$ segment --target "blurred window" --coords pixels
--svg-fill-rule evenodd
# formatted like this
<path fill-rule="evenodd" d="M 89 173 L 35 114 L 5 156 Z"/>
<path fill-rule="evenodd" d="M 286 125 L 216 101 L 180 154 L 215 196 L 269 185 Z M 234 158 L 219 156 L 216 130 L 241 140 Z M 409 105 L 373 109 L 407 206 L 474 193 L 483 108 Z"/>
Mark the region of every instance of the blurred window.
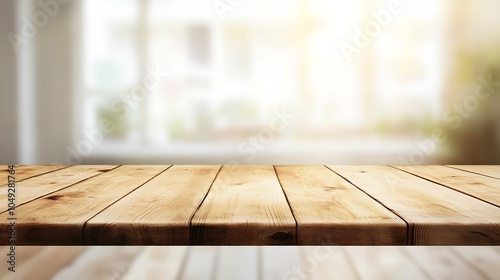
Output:
<path fill-rule="evenodd" d="M 85 128 L 96 128 L 101 119 L 110 118 L 116 126 L 112 133 L 105 135 L 105 141 L 126 144 L 151 144 L 222 141 L 244 139 L 268 125 L 275 112 L 285 106 L 296 113 L 296 119 L 281 133 L 290 141 L 335 139 L 357 137 L 406 135 L 440 115 L 440 93 L 443 80 L 442 68 L 443 1 L 400 1 L 399 13 L 387 12 L 389 1 L 354 0 L 348 1 L 293 0 L 243 1 L 227 10 L 221 20 L 211 1 L 181 0 L 85 0 L 84 5 L 84 64 L 85 114 L 83 122 Z M 155 68 L 170 74 L 159 79 L 157 86 L 148 88 L 139 102 L 135 91 Z M 365 46 L 355 46 L 357 30 L 372 32 Z M 348 57 L 341 47 L 344 42 L 357 50 Z"/>

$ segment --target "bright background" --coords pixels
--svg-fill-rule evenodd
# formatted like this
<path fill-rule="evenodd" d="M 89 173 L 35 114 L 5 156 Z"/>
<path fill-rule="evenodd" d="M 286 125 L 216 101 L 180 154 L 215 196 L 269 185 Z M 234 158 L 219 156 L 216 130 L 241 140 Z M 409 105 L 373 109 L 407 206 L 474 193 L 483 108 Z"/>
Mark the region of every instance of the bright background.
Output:
<path fill-rule="evenodd" d="M 74 0 L 57 6 L 57 11 L 44 22 L 40 13 L 47 13 L 38 1 L 9 0 L 0 2 L 1 55 L 0 76 L 1 151 L 0 162 L 31 164 L 51 163 L 74 164 L 82 163 L 259 164 L 359 164 L 500 163 L 500 30 L 500 1 L 489 0 L 456 2 L 449 0 L 396 1 L 397 13 L 390 13 L 393 1 L 245 0 L 239 1 L 153 0 Z M 8 33 L 23 34 L 37 19 L 39 24 L 31 38 L 24 40 L 16 54 Z M 483 101 L 473 95 L 477 87 L 482 86 L 480 77 L 498 82 Z M 151 78 L 152 68 L 168 73 L 146 88 L 144 81 Z M 438 143 L 432 140 L 437 129 L 446 139 Z M 292 116 L 277 122 L 277 111 Z M 106 133 L 99 129 L 103 120 L 110 129 Z M 229 9 L 222 13 L 214 7 L 214 3 Z M 358 38 L 360 32 L 367 33 L 364 41 Z M 346 55 L 347 44 L 354 53 Z"/>

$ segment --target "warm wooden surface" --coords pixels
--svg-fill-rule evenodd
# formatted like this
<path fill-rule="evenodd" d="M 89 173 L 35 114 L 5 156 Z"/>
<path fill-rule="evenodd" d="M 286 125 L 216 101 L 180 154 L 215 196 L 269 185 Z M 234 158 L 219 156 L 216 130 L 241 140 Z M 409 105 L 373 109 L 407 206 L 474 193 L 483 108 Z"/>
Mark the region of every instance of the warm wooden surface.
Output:
<path fill-rule="evenodd" d="M 384 166 L 330 166 L 331 170 L 347 178 L 354 184 L 406 221 L 408 225 L 408 233 L 407 240 L 408 244 L 429 245 L 454 244 L 466 245 L 475 244 L 500 244 L 500 208 L 484 202 L 468 195 L 415 176 L 392 167 Z M 496 186 L 500 188 L 500 180 Z"/>
<path fill-rule="evenodd" d="M 188 245 L 406 245 L 500 245 L 500 166 L 182 166 L 17 166 L 16 220 L 16 245 L 22 245 Z M 7 208 L 7 186 L 3 184 L 0 199 L 5 202 L 0 211 L 0 227 L 6 229 L 9 222 Z M 0 184 L 7 181 L 7 170 L 1 165 Z M 1 230 L 0 239 L 6 245 L 8 230 Z"/>
<path fill-rule="evenodd" d="M 132 245 L 141 244 L 189 244 L 189 228 L 191 219 L 208 191 L 221 166 L 173 166 L 135 191 L 120 200 L 91 219 L 86 223 L 85 242 L 89 244 L 128 244 Z"/>
<path fill-rule="evenodd" d="M 16 171 L 16 180 L 19 181 L 25 180 L 25 179 L 34 177 L 60 169 L 67 168 L 68 166 L 45 165 L 33 165 L 29 166 L 26 165 L 22 166 L 18 166 Z M 7 166 L 1 166 L 0 171 L 5 171 L 7 170 Z M 8 183 L 2 182 L 0 182 L 0 186 L 4 186 Z"/>
<path fill-rule="evenodd" d="M 39 174 L 38 177 L 33 178 L 25 182 L 19 182 L 16 171 L 16 180 L 22 188 L 22 193 L 17 198 L 16 206 L 20 206 L 25 203 L 65 188 L 112 169 L 117 166 L 71 166 L 71 167 L 60 169 L 59 170 L 41 175 L 38 173 L 36 168 L 29 168 L 31 174 Z M 7 192 L 2 192 L 0 195 L 0 201 L 7 201 Z M 51 170 L 45 166 L 41 166 L 41 171 Z M 7 210 L 7 205 L 6 205 L 1 208 L 1 212 Z M 21 178 L 25 177 L 27 173 L 21 173 Z M 21 172 L 27 170 L 22 167 Z"/>
<path fill-rule="evenodd" d="M 267 244 L 278 245 L 290 245 L 296 243 L 296 224 L 285 196 L 276 177 L 275 171 L 272 166 L 223 166 L 213 184 L 206 198 L 194 216 L 191 223 L 191 244 L 200 245 L 216 245 L 220 244 L 233 245 L 245 244 L 250 245 L 263 245 Z"/>
<path fill-rule="evenodd" d="M 84 243 L 82 234 L 84 225 L 91 218 L 145 183 L 167 168 L 168 166 L 122 166 L 104 173 L 97 177 L 93 177 L 78 184 L 47 195 L 21 206 L 16 209 L 17 223 L 16 244 L 30 244 L 39 245 L 56 244 L 67 245 Z M 1 220 L 6 221 L 9 216 L 9 212 L 2 212 L 0 216 Z M 22 182 L 18 186 L 18 195 L 22 198 Z M 8 239 L 4 238 L 4 242 Z"/>
<path fill-rule="evenodd" d="M 500 179 L 500 168 L 497 167 L 499 166 L 491 165 L 450 165 L 450 167 L 458 169 L 467 171 L 481 175 L 490 176 L 495 178 Z"/>
<path fill-rule="evenodd" d="M 391 245 L 400 244 L 406 244 L 406 225 L 403 220 L 379 203 L 374 203 L 373 199 L 339 176 L 323 166 L 276 166 L 276 172 L 289 201 L 297 222 L 298 245 L 316 245 L 328 243 L 337 243 L 349 245 L 370 244 Z"/>
<path fill-rule="evenodd" d="M 397 168 L 412 174 L 442 185 L 461 192 L 490 203 L 500 207 L 500 188 L 498 185 L 498 179 L 484 176 L 477 176 L 477 174 L 472 173 L 462 172 L 461 170 L 453 169 L 443 166 L 401 166 Z"/>

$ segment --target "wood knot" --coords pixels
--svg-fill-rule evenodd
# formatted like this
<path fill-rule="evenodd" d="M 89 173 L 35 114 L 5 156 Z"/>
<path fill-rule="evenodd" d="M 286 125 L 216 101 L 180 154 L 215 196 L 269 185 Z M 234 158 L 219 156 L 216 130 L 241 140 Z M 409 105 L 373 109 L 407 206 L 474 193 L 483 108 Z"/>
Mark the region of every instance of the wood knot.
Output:
<path fill-rule="evenodd" d="M 51 195 L 53 196 L 46 197 L 46 199 L 53 200 L 58 200 L 64 196 L 60 195 Z"/>

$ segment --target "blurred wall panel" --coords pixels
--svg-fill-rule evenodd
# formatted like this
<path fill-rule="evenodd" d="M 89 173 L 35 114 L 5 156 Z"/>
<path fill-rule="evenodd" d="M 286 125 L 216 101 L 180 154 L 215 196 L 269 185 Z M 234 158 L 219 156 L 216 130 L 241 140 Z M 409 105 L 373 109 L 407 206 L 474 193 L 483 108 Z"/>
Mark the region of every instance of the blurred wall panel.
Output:
<path fill-rule="evenodd" d="M 59 6 L 57 13 L 49 19 L 46 25 L 39 28 L 35 38 L 34 64 L 36 74 L 34 83 L 35 87 L 35 102 L 36 106 L 35 117 L 35 124 L 37 137 L 35 145 L 35 161 L 49 163 L 57 162 L 64 163 L 67 152 L 65 148 L 72 140 L 71 136 L 73 124 L 72 120 L 73 100 L 75 88 L 73 83 L 77 77 L 74 74 L 74 64 L 77 60 L 79 47 L 75 42 L 75 22 L 79 17 L 74 14 L 81 1 L 69 1 L 69 3 Z M 35 13 L 42 8 L 38 5 L 33 8 Z"/>
<path fill-rule="evenodd" d="M 7 37 L 9 33 L 16 29 L 16 17 L 12 16 L 17 13 L 15 0 L 0 1 L 0 93 L 0 150 L 1 155 L 0 161 L 3 163 L 19 163 L 18 152 L 18 141 L 17 92 L 17 56 Z"/>

